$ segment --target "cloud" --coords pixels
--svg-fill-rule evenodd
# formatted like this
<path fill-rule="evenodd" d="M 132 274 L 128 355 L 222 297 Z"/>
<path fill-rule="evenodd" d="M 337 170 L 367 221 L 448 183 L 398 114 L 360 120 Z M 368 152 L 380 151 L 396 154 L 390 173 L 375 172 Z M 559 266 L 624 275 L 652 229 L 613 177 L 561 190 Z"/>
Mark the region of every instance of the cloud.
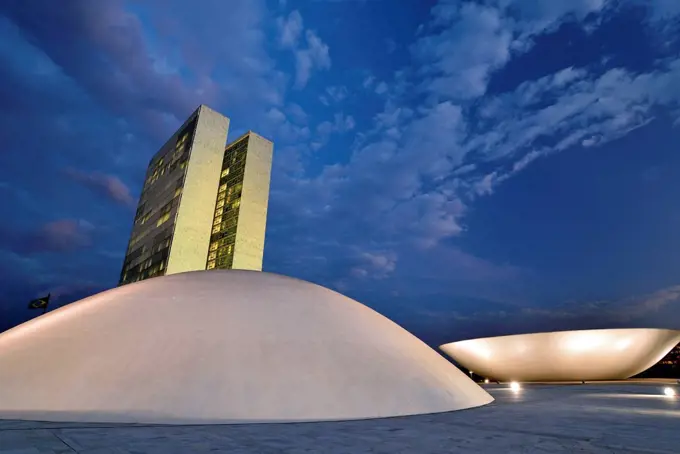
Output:
<path fill-rule="evenodd" d="M 2 233 L 5 244 L 1 247 L 7 251 L 11 251 L 23 255 L 28 255 L 46 253 L 59 253 L 70 252 L 91 246 L 94 226 L 86 220 L 62 219 L 46 223 L 34 230 L 22 231 L 6 230 Z"/>
<path fill-rule="evenodd" d="M 486 175 L 481 179 L 474 184 L 474 192 L 480 196 L 485 195 L 489 195 L 493 193 L 493 189 L 496 183 L 497 177 L 496 171 Z"/>
<path fill-rule="evenodd" d="M 132 208 L 136 206 L 136 200 L 131 194 L 130 188 L 117 177 L 99 172 L 85 172 L 77 170 L 73 168 L 68 168 L 63 171 L 71 179 L 84 185 L 96 193 L 105 197 L 125 207 Z"/>
<path fill-rule="evenodd" d="M 282 47 L 290 49 L 295 49 L 298 45 L 298 43 L 303 31 L 303 24 L 302 17 L 298 11 L 296 10 L 291 12 L 287 18 L 281 17 L 277 19 L 277 23 L 279 34 L 279 42 Z"/>
<path fill-rule="evenodd" d="M 585 147 L 599 146 L 620 138 L 654 120 L 659 106 L 672 110 L 680 107 L 680 60 L 663 60 L 652 72 L 635 74 L 621 68 L 610 69 L 599 75 L 583 70 L 566 69 L 534 81 L 523 82 L 515 91 L 487 99 L 480 122 L 484 125 L 488 118 L 489 129 L 469 138 L 467 152 L 484 156 L 488 162 L 500 162 L 511 156 L 522 156 L 508 169 L 498 168 L 494 179 L 490 177 L 478 188 L 487 187 L 484 193 L 492 193 L 489 189 L 524 168 L 538 157 L 565 150 L 577 145 Z M 549 104 L 540 104 L 546 98 L 552 99 Z"/>
<path fill-rule="evenodd" d="M 375 87 L 375 93 L 378 94 L 383 94 L 387 92 L 388 91 L 388 87 L 386 83 L 384 81 L 380 81 Z"/>
<path fill-rule="evenodd" d="M 308 120 L 308 116 L 307 114 L 300 105 L 294 103 L 290 103 L 287 107 L 287 113 L 292 117 L 293 121 L 299 124 L 306 124 Z"/>
<path fill-rule="evenodd" d="M 325 121 L 317 125 L 316 132 L 320 142 L 318 142 L 321 146 L 328 142 L 331 134 L 348 132 L 354 128 L 356 124 L 354 118 L 350 115 L 345 116 L 343 112 L 335 113 L 333 122 L 329 121 Z"/>
<path fill-rule="evenodd" d="M 336 103 L 338 103 L 346 99 L 349 94 L 347 87 L 343 86 L 330 86 L 325 89 L 327 96 Z"/>
<path fill-rule="evenodd" d="M 46 223 L 33 237 L 34 242 L 29 246 L 34 250 L 39 252 L 58 251 L 67 251 L 88 246 L 91 244 L 90 232 L 94 229 L 94 226 L 85 220 L 72 220 L 66 219 Z"/>
<path fill-rule="evenodd" d="M 336 131 L 341 132 L 353 130 L 355 126 L 355 122 L 354 118 L 350 115 L 345 116 L 341 113 L 335 114 L 334 118 L 335 122 L 334 127 Z"/>
<path fill-rule="evenodd" d="M 296 72 L 295 77 L 295 88 L 300 89 L 304 88 L 309 80 L 313 72 L 317 70 L 326 70 L 331 68 L 331 61 L 328 47 L 320 38 L 315 31 L 307 29 L 305 30 L 302 17 L 299 12 L 296 10 L 291 12 L 287 18 L 281 17 L 277 19 L 277 23 L 279 34 L 279 42 L 282 47 L 288 49 L 293 52 L 295 63 Z"/>
<path fill-rule="evenodd" d="M 360 263 L 351 269 L 350 272 L 353 276 L 361 278 L 384 279 L 388 277 L 396 268 L 397 258 L 396 254 L 390 250 L 386 252 L 359 252 L 357 259 Z"/>
<path fill-rule="evenodd" d="M 486 92 L 492 74 L 503 67 L 513 56 L 530 50 L 536 37 L 555 30 L 564 21 L 581 21 L 589 15 L 603 10 L 607 0 L 578 0 L 567 2 L 535 2 L 524 0 L 499 0 L 490 2 L 486 5 L 468 1 L 462 2 L 441 1 L 431 10 L 432 20 L 425 28 L 431 32 L 422 35 L 412 47 L 413 56 L 422 63 L 420 73 L 428 78 L 420 86 L 424 91 L 451 99 L 466 100 L 483 96 Z"/>
<path fill-rule="evenodd" d="M 405 293 L 402 280 L 437 289 L 443 294 L 495 291 L 525 279 L 525 270 L 476 256 L 462 247 L 457 237 L 467 232 L 466 217 L 476 198 L 496 192 L 498 185 L 539 158 L 577 146 L 598 146 L 623 136 L 676 105 L 678 72 L 673 54 L 657 57 L 654 69 L 612 68 L 614 60 L 596 66 L 568 67 L 509 88 L 504 94 L 488 90 L 490 79 L 515 57 L 531 51 L 534 41 L 567 22 L 592 25 L 612 3 L 583 0 L 541 3 L 515 0 L 475 2 L 439 1 L 411 49 L 411 65 L 362 80 L 363 88 L 386 96 L 369 98 L 385 105 L 376 115 L 369 102 L 359 112 L 350 111 L 350 102 L 332 117 L 318 120 L 308 102 L 324 98 L 329 105 L 346 100 L 349 92 L 345 86 L 323 84 L 320 93 L 309 80 L 332 66 L 328 44 L 304 22 L 298 10 L 276 19 L 270 17 L 262 0 L 234 0 L 197 8 L 178 0 L 129 3 L 113 0 L 105 3 L 75 0 L 64 6 L 46 2 L 29 7 L 22 1 L 1 2 L 3 36 L 29 37 L 0 47 L 0 70 L 13 82 L 0 90 L 0 97 L 9 102 L 12 114 L 2 116 L 9 133 L 1 137 L 13 156 L 25 152 L 55 165 L 78 156 L 77 168 L 113 169 L 104 174 L 71 169 L 69 177 L 124 207 L 135 204 L 124 181 L 140 181 L 147 159 L 199 102 L 207 102 L 234 119 L 234 128 L 253 127 L 276 142 L 265 267 L 326 283 L 339 282 L 353 292 L 357 280 L 380 276 L 375 291 Z M 273 57 L 293 57 L 294 73 L 290 80 Z M 23 124 L 38 125 L 40 138 L 12 133 Z M 336 148 L 317 154 L 333 134 L 344 134 Z M 77 248 L 91 234 L 85 229 L 70 239 Z M 89 270 L 94 259 L 94 253 L 78 265 Z M 36 230 L 32 239 L 54 235 Z M 34 241 L 54 248 L 57 241 Z M 54 228 L 67 238 L 67 227 Z M 307 90 L 286 92 L 289 85 Z M 10 54 L 21 42 L 21 53 Z M 116 240 L 124 250 L 122 233 Z"/>
<path fill-rule="evenodd" d="M 459 7 L 447 2 L 443 2 L 432 9 L 433 27 L 438 26 L 443 30 L 421 37 L 412 48 L 415 58 L 422 62 L 420 72 L 429 78 L 422 84 L 421 89 L 457 99 L 467 99 L 485 94 L 490 74 L 505 64 L 510 59 L 510 48 L 512 41 L 512 31 L 499 10 L 470 2 L 465 2 Z"/>
<path fill-rule="evenodd" d="M 517 161 L 513 165 L 512 170 L 513 174 L 522 170 L 535 160 L 541 156 L 541 153 L 535 150 L 532 150 Z"/>
<path fill-rule="evenodd" d="M 271 223 L 287 223 L 287 227 L 271 234 L 273 257 L 296 253 L 302 261 L 307 253 L 318 255 L 320 240 L 330 261 L 306 271 L 312 277 L 341 264 L 347 249 L 390 253 L 399 258 L 399 265 L 388 281 L 393 285 L 406 262 L 423 268 L 441 249 L 466 230 L 465 217 L 476 198 L 493 194 L 498 185 L 525 169 L 539 158 L 596 140 L 591 146 L 607 143 L 651 122 L 660 107 L 674 108 L 680 96 L 676 61 L 661 56 L 654 68 L 645 73 L 598 65 L 583 67 L 566 67 L 545 76 L 526 81 L 502 93 L 488 93 L 489 78 L 513 58 L 530 51 L 534 39 L 570 21 L 584 26 L 608 7 L 602 2 L 584 0 L 543 7 L 511 1 L 481 3 L 440 1 L 431 18 L 412 48 L 413 65 L 395 72 L 383 110 L 374 116 L 372 129 L 361 132 L 348 158 L 310 174 L 290 179 L 272 194 Z M 460 251 L 451 253 L 448 268 L 456 269 L 471 282 L 475 272 L 488 274 L 496 289 L 514 279 L 530 279 L 529 274 L 512 266 L 496 264 Z M 351 291 L 352 279 L 368 273 L 366 268 L 351 263 L 343 268 L 351 271 L 341 284 Z M 317 126 L 318 138 L 330 135 L 337 122 L 326 121 Z M 431 280 L 446 282 L 449 274 L 444 266 L 432 270 Z M 375 91 L 376 80 L 368 76 L 364 85 Z M 324 143 L 315 136 L 310 148 L 319 149 Z M 461 291 L 472 292 L 476 289 L 460 285 Z M 288 241 L 288 246 L 281 246 L 277 239 Z"/>
<path fill-rule="evenodd" d="M 598 137 L 594 136 L 593 136 L 586 138 L 581 141 L 581 145 L 586 148 L 589 147 L 596 145 L 598 142 Z"/>
<path fill-rule="evenodd" d="M 331 60 L 329 54 L 329 48 L 313 31 L 307 30 L 305 35 L 307 43 L 306 48 L 302 48 L 295 51 L 296 70 L 295 87 L 300 89 L 305 87 L 314 70 L 320 70 L 329 69 L 331 65 Z"/>
<path fill-rule="evenodd" d="M 19 27 L 46 56 L 96 102 L 119 118 L 124 118 L 141 134 L 159 141 L 165 140 L 175 126 L 200 104 L 216 105 L 226 102 L 232 115 L 248 116 L 245 105 L 281 104 L 283 74 L 273 69 L 273 63 L 265 51 L 265 36 L 261 31 L 261 23 L 265 15 L 264 3 L 259 0 L 235 0 L 228 5 L 217 2 L 211 3 L 211 8 L 194 8 L 178 0 L 152 0 L 136 6 L 142 13 L 153 12 L 147 15 L 151 20 L 142 22 L 137 15 L 126 9 L 129 5 L 121 1 L 97 2 L 74 0 L 65 5 L 44 2 L 29 8 L 24 2 L 16 1 L 1 2 L 0 12 Z"/>
<path fill-rule="evenodd" d="M 462 229 L 459 220 L 466 207 L 450 188 L 443 187 L 434 192 L 422 193 L 421 178 L 435 180 L 444 178 L 457 162 L 446 157 L 450 149 L 459 147 L 457 139 L 465 128 L 460 109 L 450 103 L 442 103 L 422 112 L 416 117 L 406 109 L 389 111 L 377 121 L 382 125 L 405 130 L 402 139 L 394 140 L 386 130 L 384 139 L 367 145 L 355 151 L 346 165 L 326 166 L 317 177 L 291 179 L 272 193 L 271 223 L 277 225 L 281 222 L 287 225 L 287 229 L 271 232 L 270 237 L 276 245 L 278 236 L 290 238 L 286 243 L 302 258 L 307 250 L 319 251 L 318 240 L 326 239 L 329 256 L 339 259 L 344 255 L 342 248 L 350 246 L 359 251 L 379 251 L 383 254 L 396 253 L 395 244 L 401 242 L 399 250 L 406 248 L 427 249 L 435 245 L 443 238 L 460 233 Z M 351 125 L 345 116 L 337 115 L 334 122 L 324 122 L 317 128 L 321 136 Z M 278 247 L 271 253 L 284 255 L 285 248 Z M 290 231 L 297 232 L 293 238 L 288 235 Z M 322 267 L 317 266 L 314 272 L 319 272 Z"/>
<path fill-rule="evenodd" d="M 53 61 L 98 99 L 119 114 L 134 115 L 146 124 L 163 127 L 162 115 L 167 114 L 182 114 L 194 107 L 191 101 L 191 88 L 185 87 L 176 76 L 170 73 L 156 71 L 153 61 L 148 58 L 141 25 L 136 17 L 126 12 L 118 2 L 109 2 L 105 5 L 82 1 L 75 1 L 59 7 L 61 14 L 55 15 L 51 4 L 46 3 L 37 8 L 27 9 L 13 2 L 3 3 L 7 8 L 4 12 L 31 36 Z M 146 93 L 146 98 L 156 101 L 151 104 L 136 103 L 137 99 L 129 95 L 138 90 Z M 95 58 L 102 58 L 109 62 L 108 66 L 94 64 Z M 64 53 L 62 45 L 69 43 L 74 51 Z M 72 30 L 68 35 L 60 35 L 63 29 Z M 165 96 L 164 93 L 174 93 L 174 96 Z M 117 33 L 107 33 L 113 30 Z"/>

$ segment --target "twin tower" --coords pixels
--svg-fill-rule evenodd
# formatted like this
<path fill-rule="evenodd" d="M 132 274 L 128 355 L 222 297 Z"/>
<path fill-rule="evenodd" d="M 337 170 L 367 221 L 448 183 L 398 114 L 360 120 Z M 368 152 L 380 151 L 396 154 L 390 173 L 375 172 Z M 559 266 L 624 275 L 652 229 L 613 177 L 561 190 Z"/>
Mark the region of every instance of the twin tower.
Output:
<path fill-rule="evenodd" d="M 273 143 L 250 131 L 240 137 L 225 147 L 230 119 L 202 104 L 151 159 L 137 209 L 119 283 L 123 285 L 153 277 L 189 271 L 217 269 L 262 270 L 262 265 L 273 149 Z"/>

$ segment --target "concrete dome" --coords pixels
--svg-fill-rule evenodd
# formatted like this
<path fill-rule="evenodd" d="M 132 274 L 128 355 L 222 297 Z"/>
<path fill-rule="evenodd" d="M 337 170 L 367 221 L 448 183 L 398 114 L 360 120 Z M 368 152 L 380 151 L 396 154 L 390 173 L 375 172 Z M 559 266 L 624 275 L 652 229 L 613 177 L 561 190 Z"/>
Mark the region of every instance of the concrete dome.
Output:
<path fill-rule="evenodd" d="M 270 422 L 332 420 L 383 417 L 447 411 L 480 406 L 491 402 L 493 398 L 427 345 L 391 321 L 352 299 L 320 286 L 279 275 L 248 271 L 200 271 L 160 277 L 109 290 L 48 313 L 0 335 L 0 418 L 77 421 L 177 423 Z"/>

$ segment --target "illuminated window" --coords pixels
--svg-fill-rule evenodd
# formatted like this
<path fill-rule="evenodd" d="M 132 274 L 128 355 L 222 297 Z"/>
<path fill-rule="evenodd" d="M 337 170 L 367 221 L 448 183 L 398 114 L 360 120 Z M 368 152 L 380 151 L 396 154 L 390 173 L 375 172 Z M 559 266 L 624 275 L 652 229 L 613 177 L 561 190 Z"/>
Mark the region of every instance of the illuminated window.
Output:
<path fill-rule="evenodd" d="M 213 225 L 217 225 L 221 223 L 222 218 L 223 217 L 219 216 L 214 219 Z"/>
<path fill-rule="evenodd" d="M 187 161 L 183 161 L 179 163 L 181 164 L 178 166 L 182 169 L 186 168 Z"/>
<path fill-rule="evenodd" d="M 207 269 L 214 269 L 215 267 L 215 263 L 214 261 L 210 261 L 209 263 L 208 261 Z"/>
<path fill-rule="evenodd" d="M 232 205 L 233 208 L 236 208 L 240 206 L 240 199 L 239 199 L 235 201 L 234 201 Z"/>
<path fill-rule="evenodd" d="M 225 198 L 225 194 L 226 196 L 225 192 L 222 192 L 218 194 L 218 199 L 216 200 L 220 201 L 223 201 Z"/>
<path fill-rule="evenodd" d="M 223 208 L 219 207 L 221 208 L 218 208 L 215 212 L 215 216 L 218 216 L 222 215 L 223 211 Z"/>
<path fill-rule="evenodd" d="M 182 192 L 182 188 L 180 187 L 179 187 L 175 189 L 174 197 L 178 197 Z"/>
<path fill-rule="evenodd" d="M 220 228 L 220 226 L 218 225 L 213 227 L 212 232 L 214 234 L 219 232 Z"/>
<path fill-rule="evenodd" d="M 139 235 L 136 235 L 132 237 L 129 243 L 129 247 L 128 248 L 129 250 L 139 241 L 140 237 Z"/>
<path fill-rule="evenodd" d="M 219 187 L 218 193 L 219 192 L 224 192 L 226 190 L 227 186 L 227 184 L 225 183 L 223 184 Z"/>
<path fill-rule="evenodd" d="M 217 208 L 222 208 L 224 205 L 224 200 L 220 200 L 222 201 L 218 201 L 217 206 Z"/>
<path fill-rule="evenodd" d="M 166 213 L 159 218 L 157 222 L 157 226 L 159 226 L 166 222 L 170 217 L 170 212 Z"/>
<path fill-rule="evenodd" d="M 210 251 L 214 251 L 216 250 L 218 246 L 218 242 L 214 242 L 210 244 L 210 248 L 209 249 Z"/>
<path fill-rule="evenodd" d="M 229 168 L 227 168 L 223 170 L 221 174 L 221 178 L 225 177 L 225 176 L 229 175 Z"/>
<path fill-rule="evenodd" d="M 215 250 L 214 252 L 210 252 L 209 257 L 208 255 L 208 260 L 211 261 L 215 259 L 217 254 Z"/>

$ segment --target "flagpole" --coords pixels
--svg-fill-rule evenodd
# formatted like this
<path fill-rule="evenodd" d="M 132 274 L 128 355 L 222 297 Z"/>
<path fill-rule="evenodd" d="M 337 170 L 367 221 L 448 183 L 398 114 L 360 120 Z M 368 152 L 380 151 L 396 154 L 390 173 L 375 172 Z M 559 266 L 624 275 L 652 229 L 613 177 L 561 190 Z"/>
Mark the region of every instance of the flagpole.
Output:
<path fill-rule="evenodd" d="M 47 300 L 47 305 L 46 303 L 43 309 L 43 316 L 46 312 L 49 304 L 49 298 L 50 300 L 51 293 L 48 293 Z"/>

